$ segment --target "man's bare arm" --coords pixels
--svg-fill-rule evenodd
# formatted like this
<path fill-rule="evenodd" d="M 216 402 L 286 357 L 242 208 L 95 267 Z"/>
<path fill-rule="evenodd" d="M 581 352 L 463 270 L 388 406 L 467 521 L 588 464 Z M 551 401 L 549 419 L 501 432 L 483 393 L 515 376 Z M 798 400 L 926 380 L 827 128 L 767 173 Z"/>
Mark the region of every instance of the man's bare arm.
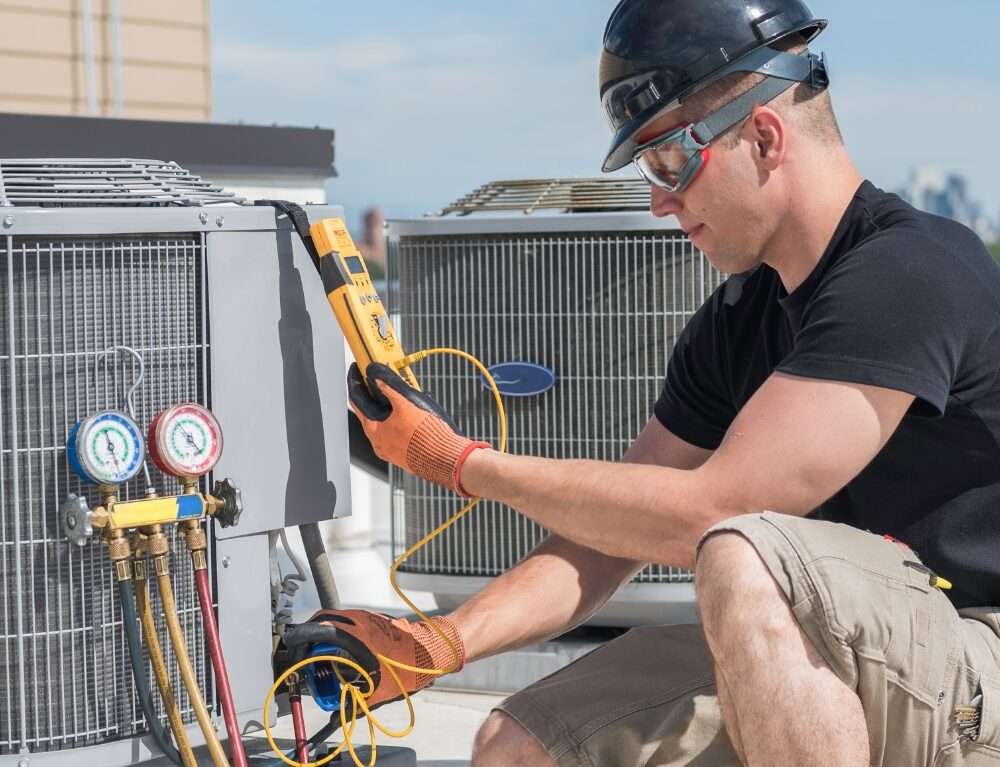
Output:
<path fill-rule="evenodd" d="M 873 386 L 772 374 L 736 417 L 719 449 L 699 468 L 692 470 L 588 461 L 554 460 L 500 454 L 485 450 L 474 450 L 464 465 L 460 481 L 469 492 L 506 503 L 559 535 L 614 557 L 692 568 L 697 541 L 710 526 L 731 516 L 765 510 L 805 515 L 843 487 L 873 459 L 891 435 L 914 400 L 911 394 Z"/>
<path fill-rule="evenodd" d="M 643 566 L 644 562 L 610 556 L 552 534 L 521 562 L 498 578 L 449 616 L 459 629 L 465 644 L 468 659 L 472 660 L 541 641 L 560 634 L 581 623 L 598 609 Z M 692 469 L 702 464 L 711 453 L 691 445 L 673 435 L 654 418 L 646 427 L 622 459 L 626 462 Z"/>

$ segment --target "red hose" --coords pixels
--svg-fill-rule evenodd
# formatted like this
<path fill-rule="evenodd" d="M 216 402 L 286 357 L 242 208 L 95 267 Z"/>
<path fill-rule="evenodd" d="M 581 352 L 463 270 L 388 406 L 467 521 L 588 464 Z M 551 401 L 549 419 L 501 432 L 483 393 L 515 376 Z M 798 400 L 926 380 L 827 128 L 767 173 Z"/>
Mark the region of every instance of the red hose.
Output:
<path fill-rule="evenodd" d="M 248 760 L 240 734 L 237 718 L 227 671 L 222 651 L 217 624 L 212 604 L 208 578 L 208 571 L 204 569 L 195 569 L 195 580 L 199 598 L 205 634 L 219 692 L 226 727 L 229 737 L 229 751 L 235 767 L 248 767 Z"/>
<path fill-rule="evenodd" d="M 294 730 L 295 744 L 297 755 L 297 759 L 300 763 L 305 764 L 309 763 L 309 748 L 301 700 L 299 695 L 295 694 L 289 696 L 289 701 Z"/>

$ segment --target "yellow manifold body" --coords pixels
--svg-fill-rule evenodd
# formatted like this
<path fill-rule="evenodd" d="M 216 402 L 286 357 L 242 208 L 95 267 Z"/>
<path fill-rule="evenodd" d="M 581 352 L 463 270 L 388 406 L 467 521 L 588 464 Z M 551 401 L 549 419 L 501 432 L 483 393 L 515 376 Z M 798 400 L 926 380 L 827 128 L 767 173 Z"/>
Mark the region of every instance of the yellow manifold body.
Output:
<path fill-rule="evenodd" d="M 206 516 L 206 505 L 202 495 L 188 494 L 177 496 L 136 500 L 113 503 L 107 511 L 109 527 L 113 529 L 127 529 L 142 528 L 154 525 L 170 524 L 186 520 L 200 520 Z"/>

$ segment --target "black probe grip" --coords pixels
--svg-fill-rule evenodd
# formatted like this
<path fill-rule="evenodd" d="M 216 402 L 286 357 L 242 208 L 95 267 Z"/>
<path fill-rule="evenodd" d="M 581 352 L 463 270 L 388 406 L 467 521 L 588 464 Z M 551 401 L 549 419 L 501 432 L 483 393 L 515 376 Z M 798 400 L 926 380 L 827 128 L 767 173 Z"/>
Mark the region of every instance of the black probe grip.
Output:
<path fill-rule="evenodd" d="M 308 217 L 303 208 L 299 205 L 290 201 L 261 199 L 254 202 L 254 206 L 270 207 L 286 215 L 305 246 L 315 268 L 322 276 L 321 260 L 311 236 Z"/>

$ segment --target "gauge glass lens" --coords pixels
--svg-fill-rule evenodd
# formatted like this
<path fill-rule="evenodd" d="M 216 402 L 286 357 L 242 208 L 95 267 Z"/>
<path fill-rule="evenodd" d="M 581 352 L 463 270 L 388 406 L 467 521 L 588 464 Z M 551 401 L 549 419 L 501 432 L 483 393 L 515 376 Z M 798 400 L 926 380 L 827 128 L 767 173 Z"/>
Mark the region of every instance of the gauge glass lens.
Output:
<path fill-rule="evenodd" d="M 156 425 L 156 441 L 158 457 L 168 472 L 181 477 L 197 477 L 207 473 L 214 467 L 221 455 L 223 441 L 221 428 L 211 412 L 197 404 L 190 403 L 173 407 L 163 413 Z"/>
<path fill-rule="evenodd" d="M 81 467 L 87 475 L 99 484 L 115 485 L 124 483 L 136 475 L 140 469 L 144 455 L 144 440 L 135 422 L 124 414 L 114 411 L 106 411 L 86 419 L 82 424 L 77 435 L 77 454 Z"/>

